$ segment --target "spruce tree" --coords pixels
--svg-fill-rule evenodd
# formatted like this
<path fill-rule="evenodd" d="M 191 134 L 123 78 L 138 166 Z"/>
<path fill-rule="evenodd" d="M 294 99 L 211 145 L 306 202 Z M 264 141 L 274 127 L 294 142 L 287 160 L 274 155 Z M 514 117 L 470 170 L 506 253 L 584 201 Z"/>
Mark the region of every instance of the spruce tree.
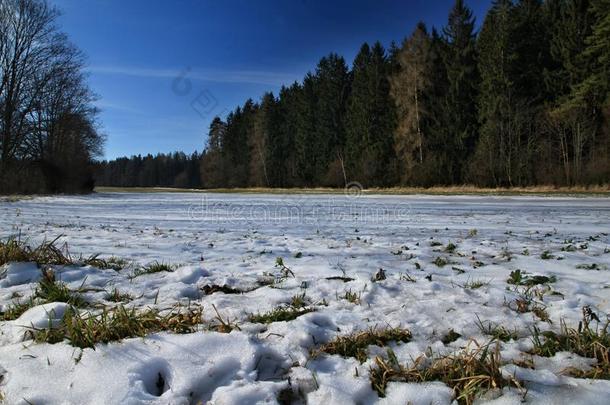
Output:
<path fill-rule="evenodd" d="M 547 71 L 547 83 L 551 92 L 550 98 L 561 102 L 571 91 L 576 85 L 582 81 L 586 73 L 586 68 L 583 64 L 582 55 L 586 46 L 585 39 L 591 35 L 592 14 L 591 16 L 590 0 L 573 0 L 569 1 L 555 0 L 547 0 L 545 7 L 549 28 L 551 32 L 550 45 L 550 51 L 553 64 L 552 68 Z"/>
<path fill-rule="evenodd" d="M 586 47 L 582 53 L 583 63 L 587 68 L 587 73 L 584 78 L 579 84 L 575 86 L 573 97 L 583 103 L 588 99 L 589 103 L 597 106 L 608 105 L 610 93 L 610 0 L 592 0 L 589 10 L 594 21 L 591 28 L 591 34 L 585 40 Z"/>
<path fill-rule="evenodd" d="M 302 85 L 296 92 L 294 99 L 294 112 L 299 119 L 295 123 L 294 141 L 295 153 L 295 164 L 297 172 L 297 183 L 301 186 L 312 186 L 317 185 L 316 173 L 320 171 L 318 167 L 322 165 L 321 162 L 320 146 L 316 132 L 316 111 L 317 107 L 316 82 L 316 78 L 310 72 L 305 77 Z"/>
<path fill-rule="evenodd" d="M 478 39 L 479 63 L 481 82 L 479 101 L 480 139 L 470 169 L 471 179 L 487 186 L 524 186 L 534 183 L 536 174 L 535 167 L 539 141 L 539 119 L 546 96 L 544 82 L 544 70 L 548 61 L 547 42 L 548 36 L 544 27 L 544 16 L 539 0 L 520 0 L 516 5 L 507 0 L 499 0 L 494 2 L 485 20 Z"/>
<path fill-rule="evenodd" d="M 280 140 L 281 138 L 283 175 L 282 184 L 286 187 L 293 187 L 299 184 L 299 176 L 297 164 L 298 158 L 296 143 L 296 136 L 303 124 L 305 117 L 300 114 L 303 96 L 302 88 L 299 83 L 295 82 L 289 87 L 282 87 L 279 97 L 277 116 L 277 123 Z"/>
<path fill-rule="evenodd" d="M 549 74 L 559 84 L 554 88 L 553 101 L 549 113 L 549 130 L 554 154 L 559 156 L 559 166 L 563 174 L 562 183 L 572 185 L 582 181 L 587 156 L 594 144 L 594 138 L 599 126 L 598 110 L 590 97 L 582 97 L 578 90 L 592 70 L 591 60 L 586 57 L 587 40 L 592 34 L 591 28 L 595 18 L 592 12 L 591 2 L 587 0 L 575 0 L 568 2 L 562 2 L 559 6 L 559 18 L 554 27 L 551 43 L 552 56 L 559 66 Z"/>
<path fill-rule="evenodd" d="M 343 121 L 350 89 L 350 75 L 344 58 L 336 54 L 330 54 L 320 60 L 316 69 L 314 85 L 315 99 L 314 109 L 315 121 L 314 141 L 315 143 L 316 165 L 314 169 L 314 180 L 319 185 L 338 185 L 341 181 L 341 173 L 338 169 L 339 162 L 344 154 L 345 140 L 345 132 L 343 126 Z"/>
<path fill-rule="evenodd" d="M 227 124 L 222 121 L 220 117 L 215 117 L 212 121 L 209 128 L 207 143 L 201 162 L 201 183 L 204 188 L 218 188 L 226 185 L 225 168 L 225 161 L 222 152 L 223 146 L 226 140 L 225 138 L 227 129 Z"/>
<path fill-rule="evenodd" d="M 247 187 L 249 179 L 249 171 L 251 155 L 249 138 L 253 132 L 254 122 L 254 118 L 258 107 L 250 98 L 244 103 L 243 107 L 239 107 L 227 117 L 227 126 L 224 143 L 222 149 L 222 154 L 225 165 L 225 171 L 227 180 L 225 186 L 230 187 Z"/>
<path fill-rule="evenodd" d="M 366 153 L 364 149 L 366 144 L 371 125 L 370 118 L 371 97 L 369 85 L 369 79 L 368 75 L 371 62 L 371 51 L 368 44 L 364 43 L 361 47 L 353 63 L 352 73 L 353 77 L 351 92 L 348 102 L 347 112 L 345 118 L 346 142 L 346 150 L 345 163 L 348 179 L 350 181 L 355 181 L 364 182 L 365 174 L 365 170 L 363 166 L 362 158 Z"/>
<path fill-rule="evenodd" d="M 350 180 L 357 181 L 369 186 L 386 186 L 392 183 L 394 161 L 392 145 L 392 136 L 395 125 L 394 107 L 390 95 L 390 87 L 388 79 L 391 68 L 390 62 L 382 45 L 378 41 L 371 49 L 367 43 L 363 45 L 354 62 L 352 88 L 345 121 L 346 132 L 347 154 L 346 164 Z"/>
<path fill-rule="evenodd" d="M 512 165 L 516 157 L 512 148 L 514 131 L 509 131 L 511 119 L 514 111 L 514 107 L 512 98 L 514 94 L 513 82 L 510 75 L 515 57 L 514 44 L 511 37 L 511 14 L 513 7 L 511 0 L 495 0 L 484 21 L 477 43 L 479 57 L 478 64 L 481 77 L 480 90 L 478 105 L 480 128 L 480 137 L 474 159 L 470 168 L 470 179 L 481 185 L 488 186 L 506 186 L 512 184 Z"/>
<path fill-rule="evenodd" d="M 418 170 L 416 181 L 416 185 L 425 186 L 455 184 L 459 181 L 461 164 L 465 159 L 464 140 L 455 134 L 455 118 L 451 115 L 458 110 L 468 110 L 468 105 L 460 106 L 449 103 L 450 90 L 446 62 L 448 53 L 448 46 L 446 41 L 433 27 L 431 35 L 429 62 L 430 68 L 428 75 L 430 83 L 429 89 L 422 94 L 421 103 L 429 113 L 424 115 L 422 125 L 425 138 L 423 154 L 425 158 Z"/>
<path fill-rule="evenodd" d="M 541 0 L 519 0 L 512 11 L 511 18 L 511 36 L 513 43 L 515 60 L 513 61 L 511 75 L 514 81 L 514 85 L 517 95 L 538 104 L 549 97 L 544 84 L 544 72 L 550 64 L 551 57 L 549 49 L 550 43 L 550 30 L 546 25 L 545 15 Z"/>
<path fill-rule="evenodd" d="M 471 11 L 465 4 L 463 0 L 456 0 L 449 16 L 447 25 L 443 29 L 444 38 L 446 45 L 441 49 L 436 50 L 442 54 L 446 72 L 447 84 L 444 111 L 439 111 L 445 119 L 445 124 L 449 133 L 449 137 L 446 141 L 450 168 L 446 182 L 457 183 L 461 182 L 462 174 L 462 164 L 466 157 L 473 153 L 477 138 L 478 131 L 476 102 L 477 96 L 478 72 L 477 67 L 475 21 Z"/>
<path fill-rule="evenodd" d="M 267 147 L 265 159 L 266 161 L 265 165 L 268 177 L 269 185 L 273 187 L 286 187 L 286 163 L 289 153 L 286 134 L 282 132 L 281 121 L 281 113 L 279 103 L 270 92 L 261 104 L 261 110 L 265 111 L 266 134 L 267 138 L 266 143 Z"/>
<path fill-rule="evenodd" d="M 604 184 L 610 179 L 610 25 L 610 0 L 591 0 L 589 11 L 592 18 L 591 34 L 585 39 L 586 46 L 581 56 L 581 61 L 586 70 L 582 81 L 573 88 L 568 100 L 564 105 L 579 113 L 581 125 L 573 129 L 572 133 L 573 145 L 582 147 L 581 151 L 582 157 L 574 153 L 574 176 L 576 182 L 582 182 L 585 176 L 589 179 Z"/>
<path fill-rule="evenodd" d="M 267 92 L 263 95 L 260 105 L 257 109 L 253 119 L 253 123 L 251 132 L 248 137 L 248 145 L 250 152 L 249 179 L 249 186 L 254 187 L 271 187 L 267 167 L 268 144 L 270 136 L 269 132 L 271 128 L 271 122 L 274 111 L 275 98 L 272 93 Z"/>

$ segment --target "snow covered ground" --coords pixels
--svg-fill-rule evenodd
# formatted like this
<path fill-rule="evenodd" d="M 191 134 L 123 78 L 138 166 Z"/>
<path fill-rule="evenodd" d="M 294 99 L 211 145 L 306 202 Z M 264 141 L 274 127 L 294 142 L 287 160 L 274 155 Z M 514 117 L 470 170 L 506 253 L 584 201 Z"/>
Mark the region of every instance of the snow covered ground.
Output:
<path fill-rule="evenodd" d="M 19 235 L 31 245 L 61 237 L 58 244 L 66 243 L 72 256 L 120 257 L 130 262 L 120 271 L 83 266 L 52 266 L 57 278 L 74 290 L 80 290 L 94 313 L 102 306 L 117 305 L 106 298 L 114 288 L 133 297 L 128 307 L 169 309 L 178 304 L 202 307 L 204 321 L 214 323 L 217 316 L 240 327 L 227 334 L 204 329 L 191 334 L 158 333 L 142 338 L 131 338 L 82 350 L 67 343 L 34 343 L 26 332 L 33 327 L 44 328 L 61 321 L 67 304 L 54 303 L 32 308 L 15 320 L 0 322 L 0 397 L 8 404 L 195 404 L 199 403 L 230 404 L 287 402 L 287 391 L 293 391 L 292 399 L 313 404 L 417 403 L 452 403 L 453 391 L 442 383 L 390 382 L 383 399 L 370 387 L 369 372 L 376 356 L 387 356 L 387 348 L 369 346 L 365 363 L 336 355 L 312 355 L 312 351 L 333 338 L 372 328 L 401 327 L 411 331 L 411 342 L 389 345 L 399 362 L 408 366 L 420 355 L 439 356 L 459 351 L 476 340 L 480 345 L 490 341 L 477 324 L 499 324 L 516 333 L 516 339 L 500 343 L 504 373 L 522 381 L 527 391 L 510 388 L 488 394 L 481 402 L 504 404 L 525 402 L 540 404 L 607 404 L 610 400 L 610 380 L 575 379 L 562 371 L 569 367 L 587 370 L 596 361 L 563 351 L 552 357 L 531 356 L 533 327 L 559 332 L 561 320 L 575 328 L 582 317 L 582 308 L 588 305 L 603 323 L 610 312 L 610 200 L 605 198 L 454 196 L 369 196 L 164 193 L 104 193 L 87 196 L 42 197 L 14 202 L 0 202 L 0 238 Z M 0 269 L 0 303 L 4 308 L 33 294 L 41 273 L 34 263 L 8 264 Z M 517 268 L 529 276 L 549 276 L 548 282 L 533 286 L 533 303 L 546 310 L 550 322 L 515 307 L 526 290 L 506 282 Z M 294 297 L 304 293 L 305 305 L 315 310 L 287 322 L 253 323 L 249 316 L 289 305 Z M 132 276 L 139 267 L 157 261 L 175 266 L 175 271 Z M 243 290 L 243 294 L 207 293 L 203 287 L 217 285 Z M 442 343 L 450 329 L 462 336 L 451 342 Z M 386 279 L 372 280 L 383 268 Z M 293 275 L 278 265 L 278 257 Z M 534 368 L 522 366 L 528 360 Z"/>

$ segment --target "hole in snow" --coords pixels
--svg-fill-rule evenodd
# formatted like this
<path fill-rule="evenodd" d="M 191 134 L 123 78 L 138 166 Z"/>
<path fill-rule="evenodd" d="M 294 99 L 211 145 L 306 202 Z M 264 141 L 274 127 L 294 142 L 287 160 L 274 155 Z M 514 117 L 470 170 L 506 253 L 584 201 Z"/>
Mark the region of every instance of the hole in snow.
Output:
<path fill-rule="evenodd" d="M 163 376 L 161 372 L 159 372 L 156 384 L 155 383 L 157 391 L 155 395 L 160 396 L 167 390 L 165 389 L 166 385 L 165 379 Z"/>
<path fill-rule="evenodd" d="M 158 397 L 162 396 L 165 392 L 169 390 L 172 380 L 172 375 L 170 365 L 163 359 L 152 359 L 145 364 L 140 370 L 138 374 L 143 384 L 145 391 L 149 394 Z"/>
<path fill-rule="evenodd" d="M 248 291 L 246 291 L 226 285 L 206 285 L 201 288 L 205 295 L 210 295 L 219 292 L 226 294 L 241 294 Z"/>
<path fill-rule="evenodd" d="M 290 368 L 289 362 L 276 352 L 270 349 L 262 351 L 255 367 L 257 374 L 257 380 L 262 381 L 277 381 L 281 380 Z"/>

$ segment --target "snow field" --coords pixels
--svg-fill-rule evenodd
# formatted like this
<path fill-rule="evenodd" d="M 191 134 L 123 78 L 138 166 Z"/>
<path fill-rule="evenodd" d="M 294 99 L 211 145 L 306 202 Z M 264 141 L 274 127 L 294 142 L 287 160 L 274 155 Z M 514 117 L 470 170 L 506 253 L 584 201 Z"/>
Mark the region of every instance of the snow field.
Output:
<path fill-rule="evenodd" d="M 369 372 L 376 356 L 386 357 L 389 347 L 401 364 L 409 365 L 422 354 L 437 356 L 458 352 L 475 341 L 483 345 L 491 339 L 479 325 L 500 325 L 517 336 L 500 344 L 504 374 L 524 381 L 528 403 L 606 403 L 610 395 L 610 381 L 574 378 L 563 372 L 569 367 L 587 371 L 596 361 L 563 351 L 551 357 L 532 356 L 532 329 L 559 331 L 561 321 L 576 328 L 586 305 L 604 321 L 610 312 L 610 200 L 604 198 L 435 196 L 379 196 L 204 194 L 107 194 L 72 197 L 44 197 L 0 204 L 0 239 L 20 234 L 32 245 L 61 236 L 72 257 L 124 258 L 128 263 L 119 271 L 84 265 L 51 266 L 57 279 L 81 294 L 92 306 L 80 311 L 92 313 L 118 304 L 107 299 L 114 289 L 133 297 L 125 306 L 168 310 L 178 305 L 203 308 L 203 323 L 197 332 L 181 335 L 166 331 L 82 349 L 64 343 L 36 343 L 27 337 L 27 330 L 57 326 L 68 307 L 65 303 L 49 303 L 33 307 L 14 320 L 0 321 L 0 392 L 6 403 L 92 404 L 129 403 L 215 404 L 276 403 L 289 400 L 333 404 L 385 403 L 442 404 L 454 401 L 452 389 L 440 382 L 417 383 L 389 382 L 383 399 L 371 387 Z M 413 334 L 411 342 L 368 347 L 366 362 L 334 355 L 312 356 L 312 351 L 334 338 L 370 329 L 405 328 Z M 0 268 L 0 301 L 2 310 L 33 295 L 42 273 L 35 263 L 9 263 Z M 265 324 L 251 322 L 251 316 L 288 306 L 299 295 L 311 311 L 292 320 Z M 505 388 L 500 392 L 488 392 L 479 402 L 520 404 L 524 396 L 519 389 Z M 528 287 L 506 283 L 518 269 L 527 277 L 546 276 L 546 282 Z M 175 271 L 134 276 L 138 268 L 156 262 L 171 265 Z M 518 302 L 526 294 L 549 317 L 546 321 L 533 312 L 520 312 Z M 226 334 L 207 330 L 221 318 L 239 327 Z M 243 291 L 236 294 L 205 290 L 213 285 Z M 461 335 L 455 341 L 442 343 L 450 329 Z M 373 281 L 381 268 L 386 278 Z M 534 368 L 522 366 L 527 359 Z"/>

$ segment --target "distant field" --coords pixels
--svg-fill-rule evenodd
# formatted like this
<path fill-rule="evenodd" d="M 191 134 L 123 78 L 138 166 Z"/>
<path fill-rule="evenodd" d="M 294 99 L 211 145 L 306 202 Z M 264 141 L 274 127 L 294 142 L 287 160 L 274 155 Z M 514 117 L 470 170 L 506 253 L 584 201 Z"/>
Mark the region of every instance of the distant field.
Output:
<path fill-rule="evenodd" d="M 381 189 L 377 188 L 365 189 L 358 191 L 353 189 L 353 192 L 361 192 L 362 194 L 399 195 L 425 194 L 432 195 L 575 195 L 591 195 L 610 196 L 610 186 L 577 187 L 563 187 L 541 186 L 522 188 L 482 188 L 467 186 L 437 187 L 425 188 L 391 188 Z M 146 193 L 164 192 L 209 193 L 249 193 L 272 194 L 344 194 L 346 190 L 338 188 L 251 188 L 193 189 L 158 187 L 96 187 L 95 192 L 123 192 Z"/>

